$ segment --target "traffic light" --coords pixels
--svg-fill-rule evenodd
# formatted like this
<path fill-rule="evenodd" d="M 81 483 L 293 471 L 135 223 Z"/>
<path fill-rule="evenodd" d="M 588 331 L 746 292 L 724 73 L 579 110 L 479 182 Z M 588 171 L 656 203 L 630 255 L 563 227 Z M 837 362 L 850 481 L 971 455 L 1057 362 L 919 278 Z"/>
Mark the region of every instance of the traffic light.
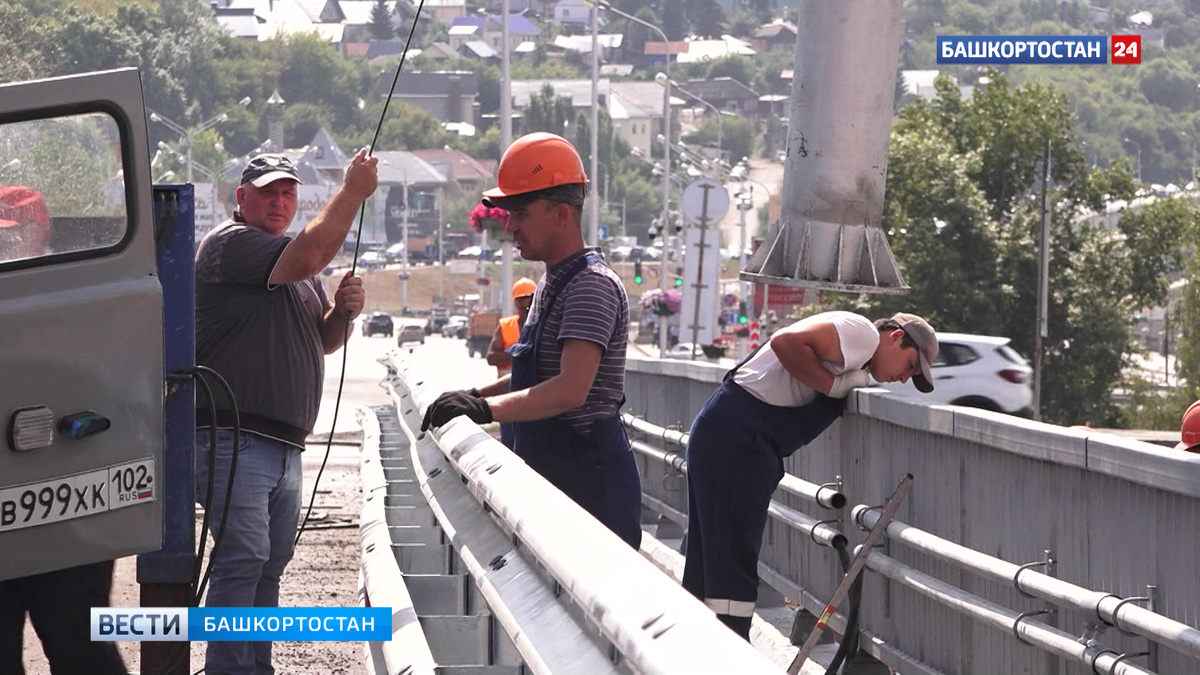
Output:
<path fill-rule="evenodd" d="M 641 285 L 644 281 L 642 263 L 640 259 L 634 261 L 634 283 Z"/>
<path fill-rule="evenodd" d="M 682 286 L 684 282 L 682 278 L 680 277 L 676 277 L 674 281 L 674 285 L 677 287 L 681 287 Z"/>
<path fill-rule="evenodd" d="M 684 283 L 683 278 L 684 270 L 682 266 L 676 266 L 676 276 L 673 284 L 677 287 L 681 287 Z"/>

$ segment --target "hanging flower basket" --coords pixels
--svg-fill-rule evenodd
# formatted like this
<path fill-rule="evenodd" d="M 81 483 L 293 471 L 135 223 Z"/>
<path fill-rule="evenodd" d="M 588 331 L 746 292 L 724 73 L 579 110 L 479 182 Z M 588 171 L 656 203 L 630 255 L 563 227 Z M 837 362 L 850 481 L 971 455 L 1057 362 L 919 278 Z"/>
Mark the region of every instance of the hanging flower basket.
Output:
<path fill-rule="evenodd" d="M 702 345 L 703 352 L 706 358 L 713 359 L 718 359 L 725 356 L 727 349 L 727 345 L 716 343 L 712 343 L 714 344 Z"/>
<path fill-rule="evenodd" d="M 476 232 L 482 234 L 485 230 L 491 235 L 502 231 L 509 218 L 508 211 L 495 207 L 487 207 L 481 203 L 477 203 L 469 215 L 469 223 Z"/>
<path fill-rule="evenodd" d="M 672 316 L 679 312 L 682 301 L 682 294 L 676 290 L 669 290 L 665 294 L 659 289 L 653 289 L 642 294 L 640 302 L 641 307 L 650 311 L 657 316 L 668 317 Z"/>

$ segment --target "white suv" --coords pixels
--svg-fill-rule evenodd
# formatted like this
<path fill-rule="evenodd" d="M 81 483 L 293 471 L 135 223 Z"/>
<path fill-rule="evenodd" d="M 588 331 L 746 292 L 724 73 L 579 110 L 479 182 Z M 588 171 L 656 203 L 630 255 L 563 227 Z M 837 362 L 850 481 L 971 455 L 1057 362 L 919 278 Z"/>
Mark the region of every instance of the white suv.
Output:
<path fill-rule="evenodd" d="M 1025 358 L 1009 346 L 1010 338 L 950 333 L 938 333 L 939 347 L 938 359 L 932 364 L 935 390 L 929 394 L 921 394 L 909 383 L 882 383 L 875 386 L 887 389 L 899 397 L 928 403 L 951 404 L 979 408 L 1027 417 L 1032 417 L 1032 369 Z"/>

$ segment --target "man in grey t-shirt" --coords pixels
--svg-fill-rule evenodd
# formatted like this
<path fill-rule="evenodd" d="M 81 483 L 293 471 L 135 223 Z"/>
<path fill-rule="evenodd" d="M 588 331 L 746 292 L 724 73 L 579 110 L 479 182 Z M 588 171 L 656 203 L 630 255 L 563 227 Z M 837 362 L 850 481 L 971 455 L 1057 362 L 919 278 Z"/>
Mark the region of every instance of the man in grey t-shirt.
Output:
<path fill-rule="evenodd" d="M 235 395 L 241 432 L 228 515 L 221 544 L 214 558 L 206 605 L 212 607 L 278 607 L 280 577 L 292 556 L 301 500 L 301 452 L 316 420 L 324 378 L 324 356 L 340 349 L 349 333 L 348 324 L 363 310 L 365 295 L 361 279 L 345 274 L 331 304 L 317 276 L 339 251 L 360 206 L 377 188 L 377 160 L 362 150 L 351 159 L 340 188 L 318 216 L 293 238 L 285 234 L 296 213 L 299 177 L 292 162 L 284 155 L 259 155 L 246 164 L 237 193 L 238 206 L 232 218 L 211 231 L 198 246 L 196 261 L 196 315 L 197 363 L 214 369 L 228 381 Z M 233 406 L 217 389 L 215 411 L 202 399 L 197 411 L 196 500 L 205 505 L 214 534 L 220 529 L 233 455 Z M 209 675 L 272 674 L 270 642 L 209 642 L 205 667 Z M 217 439 L 215 454 L 210 447 L 214 427 Z"/>

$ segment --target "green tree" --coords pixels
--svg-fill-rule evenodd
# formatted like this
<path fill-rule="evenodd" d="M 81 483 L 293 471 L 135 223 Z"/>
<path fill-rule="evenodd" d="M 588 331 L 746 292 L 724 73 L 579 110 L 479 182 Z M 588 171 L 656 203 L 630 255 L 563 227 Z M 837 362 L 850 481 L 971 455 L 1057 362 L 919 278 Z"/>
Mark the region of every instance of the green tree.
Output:
<path fill-rule="evenodd" d="M 19 5 L 10 3 L 0 3 L 0 82 L 11 82 L 33 79 L 49 73 L 49 67 L 39 47 L 41 37 L 47 29 L 27 10 Z"/>
<path fill-rule="evenodd" d="M 901 309 L 929 316 L 938 329 L 1009 336 L 1018 352 L 1032 354 L 1036 319 L 1040 201 L 1036 188 L 1041 160 L 1038 144 L 1060 148 L 1053 160 L 1049 323 L 1043 358 L 1043 419 L 1060 423 L 1115 424 L 1119 418 L 1109 394 L 1123 379 L 1122 371 L 1133 345 L 1129 322 L 1136 308 L 1161 303 L 1165 291 L 1157 277 L 1179 266 L 1178 234 L 1189 222 L 1187 215 L 1167 206 L 1115 231 L 1077 219 L 1080 212 L 1098 206 L 1103 196 L 1131 197 L 1132 179 L 1123 167 L 1098 171 L 1081 162 L 1066 99 L 1045 85 L 1011 86 L 1000 76 L 985 91 L 964 102 L 955 87 L 941 86 L 935 101 L 913 103 L 902 110 L 892 136 L 883 226 L 912 291 L 908 297 L 882 296 L 839 297 L 833 302 L 879 316 Z M 1021 132 L 1036 140 L 1027 144 L 1015 134 Z"/>
<path fill-rule="evenodd" d="M 753 85 L 758 78 L 759 72 L 756 64 L 750 57 L 739 55 L 730 55 L 713 60 L 708 66 L 706 79 L 713 79 L 721 77 L 729 77 L 749 86 Z"/>
<path fill-rule="evenodd" d="M 685 9 L 688 24 L 693 34 L 701 37 L 718 38 L 726 32 L 725 25 L 726 21 L 725 12 L 718 0 L 690 0 Z"/>
<path fill-rule="evenodd" d="M 721 148 L 734 163 L 744 157 L 754 156 L 757 134 L 752 122 L 741 117 L 723 116 L 721 124 Z M 699 126 L 691 133 L 684 136 L 683 140 L 688 143 L 710 146 L 717 146 L 717 121 L 715 116 L 710 115 L 705 117 Z"/>
<path fill-rule="evenodd" d="M 563 135 L 569 121 L 573 121 L 574 117 L 569 99 L 558 96 L 552 86 L 547 83 L 542 90 L 531 95 L 529 105 L 521 122 L 521 133 L 526 134 L 538 131 L 548 132 Z"/>
<path fill-rule="evenodd" d="M 755 19 L 760 25 L 769 22 L 773 18 L 774 8 L 774 0 L 750 0 L 746 4 L 747 8 L 753 13 Z M 746 36 L 750 33 L 744 34 L 735 34 L 735 36 Z"/>
<path fill-rule="evenodd" d="M 491 127 L 485 132 L 468 137 L 453 135 L 448 135 L 447 141 L 451 146 L 464 152 L 474 158 L 493 160 L 498 162 L 501 158 L 502 154 L 500 150 L 500 130 L 498 125 Z"/>
<path fill-rule="evenodd" d="M 355 64 L 339 56 L 332 45 L 316 35 L 292 35 L 281 48 L 282 62 L 279 77 L 279 92 L 289 104 L 305 102 L 322 104 L 331 113 L 333 124 L 342 129 L 357 128 L 360 114 L 359 104 L 376 80 Z"/>
<path fill-rule="evenodd" d="M 669 39 L 673 41 L 682 40 L 687 34 L 687 19 L 685 12 L 683 0 L 662 0 L 661 4 L 662 12 L 662 22 L 660 27 Z"/>
<path fill-rule="evenodd" d="M 381 128 L 376 149 L 390 151 L 441 148 L 446 144 L 447 135 L 441 123 L 424 110 L 416 107 L 393 101 L 388 109 L 388 113 Z M 354 142 L 348 143 L 344 147 L 362 147 L 369 143 L 373 129 L 361 131 Z M 382 101 L 371 108 L 366 117 L 377 119 L 382 111 Z"/>
<path fill-rule="evenodd" d="M 312 103 L 297 103 L 286 107 L 284 114 L 285 146 L 293 148 L 298 148 L 308 144 L 322 127 L 328 127 L 330 123 L 330 113 L 323 106 Z"/>
<path fill-rule="evenodd" d="M 754 13 L 749 11 L 743 11 L 732 14 L 728 17 L 727 24 L 727 29 L 730 34 L 736 37 L 745 38 L 752 36 L 756 30 L 762 23 Z"/>
<path fill-rule="evenodd" d="M 1166 58 L 1156 58 L 1146 63 L 1140 68 L 1138 87 L 1141 92 L 1151 103 L 1165 106 L 1177 112 L 1194 108 L 1197 100 L 1196 73 L 1185 63 Z"/>
<path fill-rule="evenodd" d="M 371 12 L 369 31 L 372 38 L 376 40 L 391 40 L 395 35 L 391 15 L 388 8 L 388 4 L 386 0 L 376 0 Z"/>

